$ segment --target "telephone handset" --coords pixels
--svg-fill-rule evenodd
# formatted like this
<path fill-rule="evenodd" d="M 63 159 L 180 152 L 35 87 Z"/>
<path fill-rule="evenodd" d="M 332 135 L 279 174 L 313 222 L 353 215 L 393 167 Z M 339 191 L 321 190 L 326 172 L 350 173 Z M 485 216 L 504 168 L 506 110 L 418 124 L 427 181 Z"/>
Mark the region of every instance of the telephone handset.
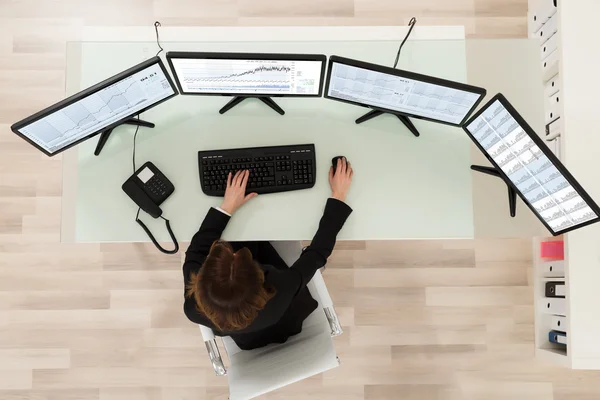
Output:
<path fill-rule="evenodd" d="M 160 206 L 175 190 L 174 186 L 158 168 L 152 162 L 145 162 L 122 186 L 123 191 L 143 210 L 154 218 L 162 218 L 165 220 L 167 229 L 175 246 L 174 250 L 166 250 L 159 245 L 152 234 L 143 222 L 139 218 L 139 209 L 136 217 L 136 221 L 144 230 L 158 249 L 162 252 L 168 254 L 173 254 L 177 253 L 179 246 L 175 237 L 171 229 L 169 221 L 162 216 L 162 211 Z"/>

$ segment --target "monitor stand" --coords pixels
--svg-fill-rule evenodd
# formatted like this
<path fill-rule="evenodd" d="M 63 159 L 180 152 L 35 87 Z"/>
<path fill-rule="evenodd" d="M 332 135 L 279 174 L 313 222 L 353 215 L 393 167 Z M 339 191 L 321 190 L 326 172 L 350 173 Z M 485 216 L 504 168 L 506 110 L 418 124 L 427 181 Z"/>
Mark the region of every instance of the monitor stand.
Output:
<path fill-rule="evenodd" d="M 140 126 L 150 128 L 154 128 L 156 124 L 142 120 L 131 118 L 124 121 L 120 124 L 110 129 L 103 131 L 101 134 L 94 153 L 95 156 L 98 156 L 102 150 L 108 139 L 112 133 L 114 129 L 121 125 L 125 124 L 129 125 Z"/>
<path fill-rule="evenodd" d="M 383 114 L 389 114 L 394 115 L 407 127 L 410 132 L 412 132 L 415 137 L 419 137 L 420 133 L 411 121 L 410 121 L 408 117 L 398 114 L 392 113 L 376 110 L 372 110 L 366 114 L 356 120 L 356 124 L 359 124 Z"/>
<path fill-rule="evenodd" d="M 268 97 L 248 96 L 236 96 L 231 100 L 222 108 L 219 111 L 220 114 L 223 114 L 240 103 L 244 100 L 250 98 L 257 98 L 281 115 L 285 115 L 285 111 L 275 103 L 272 99 Z"/>
<path fill-rule="evenodd" d="M 509 206 L 510 216 L 514 218 L 516 215 L 516 206 L 517 194 L 515 190 L 509 184 L 505 182 L 507 186 L 508 192 Z M 489 167 L 476 165 L 471 165 L 472 170 L 486 174 L 500 178 L 504 181 L 504 179 L 497 169 L 493 167 Z"/>

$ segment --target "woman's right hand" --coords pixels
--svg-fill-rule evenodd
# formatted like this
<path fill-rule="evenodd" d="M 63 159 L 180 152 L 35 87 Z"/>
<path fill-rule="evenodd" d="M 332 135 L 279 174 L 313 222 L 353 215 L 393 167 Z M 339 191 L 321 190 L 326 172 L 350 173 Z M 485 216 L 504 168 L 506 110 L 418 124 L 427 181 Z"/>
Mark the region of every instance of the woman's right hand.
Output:
<path fill-rule="evenodd" d="M 248 169 L 243 171 L 237 171 L 233 178 L 231 172 L 228 175 L 226 189 L 223 202 L 220 208 L 231 215 L 235 214 L 235 211 L 249 200 L 257 196 L 257 193 L 251 193 L 247 195 L 245 194 L 248 180 L 250 173 Z"/>
<path fill-rule="evenodd" d="M 334 168 L 330 166 L 329 176 L 329 180 L 332 191 L 332 195 L 331 197 L 344 202 L 352 181 L 353 171 L 350 162 L 347 162 L 346 158 L 344 157 L 338 159 L 334 175 Z"/>

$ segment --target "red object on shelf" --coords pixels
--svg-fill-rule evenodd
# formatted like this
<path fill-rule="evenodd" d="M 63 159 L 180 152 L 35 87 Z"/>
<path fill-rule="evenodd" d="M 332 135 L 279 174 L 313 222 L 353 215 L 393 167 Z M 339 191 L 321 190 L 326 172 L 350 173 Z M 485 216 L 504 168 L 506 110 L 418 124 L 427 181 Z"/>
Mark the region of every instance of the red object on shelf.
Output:
<path fill-rule="evenodd" d="M 540 254 L 541 258 L 544 258 L 556 260 L 564 260 L 564 241 L 548 241 L 546 242 L 541 242 Z"/>

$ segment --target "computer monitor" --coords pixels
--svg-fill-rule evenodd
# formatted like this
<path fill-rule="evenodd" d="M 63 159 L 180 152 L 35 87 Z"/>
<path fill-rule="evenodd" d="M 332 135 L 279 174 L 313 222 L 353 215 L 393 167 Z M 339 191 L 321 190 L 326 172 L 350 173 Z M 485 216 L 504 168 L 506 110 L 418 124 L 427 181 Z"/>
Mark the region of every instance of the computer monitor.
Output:
<path fill-rule="evenodd" d="M 132 120 L 133 116 L 137 115 L 178 94 L 176 89 L 160 57 L 154 57 L 76 94 L 12 125 L 11 130 L 49 156 L 53 156 L 102 132 L 111 132 L 113 128 L 124 123 L 151 127 L 155 126 L 144 121 Z"/>
<path fill-rule="evenodd" d="M 331 99 L 366 107 L 381 111 L 374 116 L 383 112 L 422 119 L 460 127 L 486 95 L 485 89 L 465 84 L 361 61 L 335 56 L 330 56 L 329 61 L 325 92 L 325 97 Z"/>
<path fill-rule="evenodd" d="M 540 137 L 536 134 L 503 95 L 498 94 L 480 109 L 464 126 L 465 131 L 496 169 L 509 186 L 513 188 L 527 205 L 554 236 L 600 221 L 600 209 L 560 161 L 548 148 Z"/>
<path fill-rule="evenodd" d="M 167 52 L 167 59 L 180 92 L 185 95 L 209 95 L 236 96 L 233 100 L 221 110 L 222 114 L 246 98 L 257 97 L 281 114 L 284 112 L 268 97 L 321 97 L 325 70 L 326 56 L 313 54 L 222 53 L 214 52 Z"/>

